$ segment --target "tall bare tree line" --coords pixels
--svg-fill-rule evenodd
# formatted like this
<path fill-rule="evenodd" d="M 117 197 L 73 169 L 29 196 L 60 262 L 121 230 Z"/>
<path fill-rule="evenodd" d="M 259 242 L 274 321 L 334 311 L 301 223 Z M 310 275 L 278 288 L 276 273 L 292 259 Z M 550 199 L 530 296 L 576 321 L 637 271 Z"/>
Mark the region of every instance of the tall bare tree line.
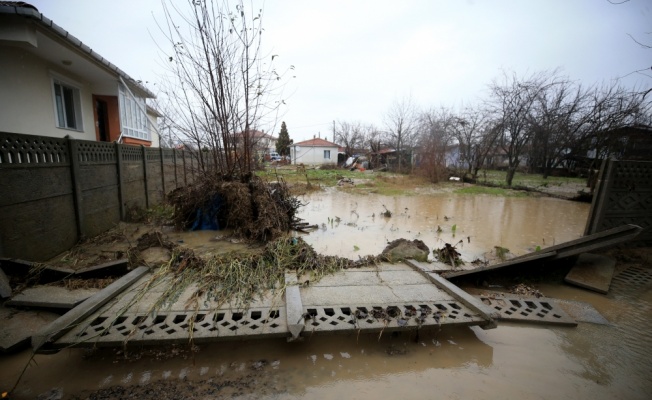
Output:
<path fill-rule="evenodd" d="M 347 149 L 365 144 L 369 150 L 372 136 L 376 148 L 390 148 L 396 151 L 399 170 L 406 172 L 406 163 L 400 158 L 417 150 L 418 169 L 434 180 L 442 179 L 444 167 L 455 159 L 463 171 L 475 178 L 481 168 L 497 157 L 505 157 L 507 173 L 506 182 L 510 187 L 515 173 L 520 167 L 541 173 L 546 177 L 566 160 L 574 156 L 601 159 L 619 155 L 624 145 L 623 139 L 612 133 L 620 128 L 652 124 L 652 110 L 650 98 L 646 99 L 644 91 L 631 90 L 620 85 L 617 81 L 607 84 L 588 86 L 575 82 L 558 71 L 543 71 L 520 77 L 515 73 L 505 73 L 488 85 L 489 94 L 475 105 L 463 107 L 458 110 L 448 107 L 421 109 L 409 98 L 395 101 L 384 115 L 384 125 L 381 130 L 366 127 L 363 123 L 338 122 L 336 137 Z"/>

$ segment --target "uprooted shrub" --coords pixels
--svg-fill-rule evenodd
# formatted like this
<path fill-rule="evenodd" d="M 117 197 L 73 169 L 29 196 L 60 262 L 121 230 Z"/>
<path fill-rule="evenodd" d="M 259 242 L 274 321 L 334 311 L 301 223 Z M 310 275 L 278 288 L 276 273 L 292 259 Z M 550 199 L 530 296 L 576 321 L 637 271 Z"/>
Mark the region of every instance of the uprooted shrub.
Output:
<path fill-rule="evenodd" d="M 168 200 L 174 207 L 175 211 L 173 220 L 179 229 L 197 229 L 203 227 L 210 229 L 219 229 L 228 228 L 233 229 L 235 235 L 249 239 L 264 241 L 272 240 L 289 231 L 298 209 L 302 204 L 296 197 L 292 196 L 285 181 L 267 182 L 256 176 L 251 177 L 247 182 L 228 180 L 212 175 L 202 177 L 192 184 L 175 190 L 168 196 Z"/>

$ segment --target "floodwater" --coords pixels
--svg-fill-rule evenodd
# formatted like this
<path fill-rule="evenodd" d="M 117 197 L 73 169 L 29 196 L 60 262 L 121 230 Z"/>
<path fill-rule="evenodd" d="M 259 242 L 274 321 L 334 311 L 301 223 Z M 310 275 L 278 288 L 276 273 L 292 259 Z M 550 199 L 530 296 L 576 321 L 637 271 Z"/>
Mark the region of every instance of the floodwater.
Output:
<path fill-rule="evenodd" d="M 614 286 L 608 295 L 600 295 L 569 286 L 544 284 L 538 288 L 547 296 L 589 302 L 610 321 L 612 325 L 581 323 L 575 328 L 510 324 L 500 324 L 497 329 L 457 328 L 436 332 L 371 335 L 314 336 L 299 343 L 287 343 L 283 340 L 213 343 L 191 351 L 188 346 L 143 353 L 134 348 L 128 360 L 114 349 L 93 352 L 69 348 L 55 355 L 38 355 L 16 391 L 14 399 L 31 399 L 45 393 L 63 393 L 63 398 L 86 398 L 89 392 L 100 390 L 101 398 L 125 398 L 129 394 L 142 399 L 182 398 L 194 392 L 198 398 L 287 399 L 379 398 L 418 399 L 440 398 L 455 399 L 475 398 L 480 399 L 650 399 L 652 394 L 652 293 L 649 286 Z M 529 198 L 414 196 L 397 199 L 372 195 L 355 197 L 335 192 L 313 194 L 301 216 L 321 228 L 304 238 L 320 251 L 352 257 L 378 253 L 388 240 L 400 237 L 422 239 L 431 248 L 437 243 L 464 238 L 463 257 L 472 258 L 495 245 L 507 246 L 516 254 L 522 254 L 534 246 L 573 239 L 581 235 L 589 205 L 542 198 Z M 19 354 L 0 357 L 0 391 L 9 389 L 30 357 L 28 351 Z M 394 214 L 390 219 L 382 218 L 383 204 Z M 339 227 L 328 219 L 340 218 Z M 438 237 L 435 231 L 438 224 L 443 230 Z M 451 231 L 453 223 L 457 225 L 454 239 Z"/>
<path fill-rule="evenodd" d="M 506 247 L 515 255 L 521 255 L 535 250 L 537 246 L 544 247 L 579 238 L 583 234 L 590 205 L 584 203 L 572 202 L 553 198 L 505 197 L 481 195 L 471 196 L 436 194 L 394 197 L 374 195 L 354 195 L 339 191 L 313 193 L 301 199 L 306 203 L 299 216 L 311 224 L 315 224 L 320 227 L 303 238 L 320 253 L 356 259 L 360 256 L 380 253 L 389 241 L 399 238 L 420 239 L 431 249 L 442 247 L 445 242 L 456 245 L 465 262 L 489 256 L 495 246 Z M 392 216 L 388 218 L 382 215 L 388 209 Z"/>

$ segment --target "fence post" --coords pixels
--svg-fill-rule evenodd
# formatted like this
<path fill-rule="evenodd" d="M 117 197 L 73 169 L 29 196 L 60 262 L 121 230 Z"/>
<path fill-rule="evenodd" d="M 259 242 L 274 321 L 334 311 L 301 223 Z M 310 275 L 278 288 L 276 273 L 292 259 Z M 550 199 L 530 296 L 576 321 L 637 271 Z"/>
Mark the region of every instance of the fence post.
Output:
<path fill-rule="evenodd" d="M 177 153 L 176 149 L 172 149 L 173 159 L 174 171 L 175 185 L 175 189 L 179 187 L 178 183 L 177 170 Z"/>
<path fill-rule="evenodd" d="M 124 169 L 122 151 L 122 145 L 115 141 L 116 164 L 118 179 L 118 192 L 120 204 L 120 220 L 126 220 L 126 214 L 124 196 L 124 180 L 123 182 Z"/>
<path fill-rule="evenodd" d="M 147 163 L 147 156 L 146 147 L 143 145 L 141 145 L 142 152 L 143 166 L 143 176 L 144 184 L 145 196 L 145 200 L 146 208 L 149 208 L 149 201 L 148 184 Z"/>
<path fill-rule="evenodd" d="M 164 153 L 163 148 L 159 147 L 160 161 L 161 178 L 162 186 L 162 203 L 165 198 L 166 193 L 165 184 L 165 180 L 164 159 Z"/>
<path fill-rule="evenodd" d="M 75 140 L 68 138 L 68 148 L 70 156 L 70 165 L 72 189 L 74 202 L 74 207 L 78 239 L 81 240 L 85 237 L 83 229 L 82 195 L 81 185 L 79 179 L 80 175 L 79 164 L 79 158 L 78 147 Z"/>
<path fill-rule="evenodd" d="M 184 179 L 184 186 L 188 185 L 187 184 L 187 180 L 186 161 L 186 157 L 185 150 L 182 150 L 183 167 Z"/>

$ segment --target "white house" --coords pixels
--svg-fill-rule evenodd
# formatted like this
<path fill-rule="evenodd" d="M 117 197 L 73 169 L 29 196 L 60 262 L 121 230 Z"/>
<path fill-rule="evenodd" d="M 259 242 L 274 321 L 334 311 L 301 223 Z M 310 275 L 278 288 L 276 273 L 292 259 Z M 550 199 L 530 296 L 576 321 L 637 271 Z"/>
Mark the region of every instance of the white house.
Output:
<path fill-rule="evenodd" d="M 152 99 L 156 96 L 142 85 L 42 14 L 34 7 L 23 2 L 12 2 L 2 1 L 0 8 L 0 131 L 16 133 L 99 141 L 119 141 L 126 144 L 159 145 L 156 123 L 157 112 L 152 109 L 148 113 L 146 99 Z"/>
<path fill-rule="evenodd" d="M 318 165 L 325 164 L 336 164 L 338 159 L 338 145 L 321 138 L 314 138 L 312 139 L 292 144 L 290 147 L 290 155 L 293 164 Z"/>

